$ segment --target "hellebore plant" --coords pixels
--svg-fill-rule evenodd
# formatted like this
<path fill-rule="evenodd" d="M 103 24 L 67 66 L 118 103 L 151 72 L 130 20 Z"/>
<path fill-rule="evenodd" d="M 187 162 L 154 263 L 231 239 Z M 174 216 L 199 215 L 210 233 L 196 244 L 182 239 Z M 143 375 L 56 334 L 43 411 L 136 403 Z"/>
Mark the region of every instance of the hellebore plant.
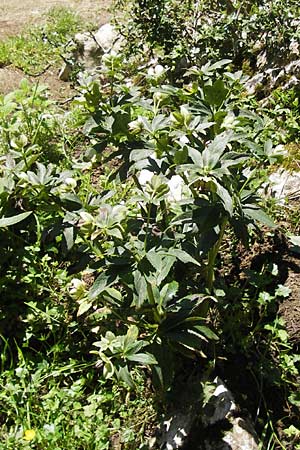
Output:
<path fill-rule="evenodd" d="M 210 305 L 214 300 L 214 283 L 219 251 L 229 226 L 246 246 L 250 230 L 255 228 L 257 220 L 272 225 L 271 221 L 261 209 L 257 195 L 257 170 L 267 158 L 263 151 L 253 154 L 253 148 L 264 147 L 258 132 L 252 140 L 257 117 L 237 110 L 236 95 L 241 76 L 221 78 L 215 72 L 229 61 L 222 61 L 210 70 L 209 64 L 190 75 L 197 78 L 191 86 L 176 88 L 168 85 L 151 89 L 150 98 L 145 98 L 137 89 L 119 88 L 114 101 L 118 105 L 118 116 L 124 114 L 127 130 L 123 130 L 124 122 L 117 131 L 119 143 L 114 155 L 122 155 L 121 164 L 113 177 L 134 180 L 131 196 L 121 208 L 117 205 L 110 209 L 100 204 L 99 211 L 106 208 L 105 224 L 94 215 L 92 231 L 83 226 L 79 231 L 85 241 L 93 240 L 95 266 L 100 274 L 80 306 L 80 313 L 86 312 L 93 306 L 94 310 L 105 311 L 105 320 L 119 325 L 114 332 L 102 321 L 100 326 L 102 337 L 95 345 L 99 348 L 99 365 L 104 364 L 107 377 L 115 375 L 131 384 L 130 369 L 134 362 L 151 366 L 156 385 L 166 389 L 172 381 L 177 353 L 194 358 L 197 353 L 203 356 L 208 342 L 216 340 L 218 336 L 208 327 L 207 318 Z M 100 121 L 88 132 L 97 134 L 110 121 L 112 130 L 120 121 L 114 114 L 108 118 L 95 114 L 92 119 Z M 127 347 L 129 330 L 134 326 L 135 345 Z M 104 338 L 110 342 L 109 347 L 103 342 L 103 334 L 106 328 L 111 333 Z M 108 144 L 110 138 L 106 132 L 103 138 Z M 139 355 L 141 348 L 146 356 Z M 112 137 L 112 142 L 116 147 L 116 140 Z M 245 164 L 251 170 L 245 172 Z M 105 249 L 102 241 L 105 236 Z"/>

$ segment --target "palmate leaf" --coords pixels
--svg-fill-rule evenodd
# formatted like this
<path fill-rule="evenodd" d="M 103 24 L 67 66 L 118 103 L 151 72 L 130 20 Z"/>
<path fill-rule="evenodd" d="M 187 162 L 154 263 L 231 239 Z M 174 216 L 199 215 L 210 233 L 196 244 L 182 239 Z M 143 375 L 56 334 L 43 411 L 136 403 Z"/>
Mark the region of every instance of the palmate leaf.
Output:
<path fill-rule="evenodd" d="M 230 140 L 231 135 L 227 133 L 223 133 L 216 136 L 214 140 L 206 147 L 202 153 L 203 162 L 203 166 L 212 169 L 220 162 L 220 159 L 224 152 Z"/>
<path fill-rule="evenodd" d="M 148 260 L 156 271 L 155 278 L 156 276 L 157 285 L 159 286 L 165 279 L 168 275 L 176 260 L 176 255 L 168 254 L 164 254 L 153 250 L 148 252 L 146 256 Z"/>
<path fill-rule="evenodd" d="M 194 203 L 197 203 L 198 208 L 193 211 L 193 216 L 192 218 L 193 222 L 197 224 L 201 232 L 208 231 L 212 230 L 215 226 L 219 224 L 222 218 L 224 213 L 223 206 L 219 203 L 211 204 L 207 201 L 203 199 L 199 199 Z"/>
<path fill-rule="evenodd" d="M 210 105 L 221 106 L 225 99 L 226 99 L 228 92 L 229 92 L 227 88 L 226 89 L 224 83 L 220 78 L 213 83 L 213 85 L 208 85 L 204 86 L 203 91 L 204 91 L 205 99 Z"/>
<path fill-rule="evenodd" d="M 24 220 L 30 215 L 32 214 L 32 211 L 28 211 L 30 212 L 25 212 L 14 216 L 8 217 L 4 217 L 0 219 L 0 227 L 6 227 L 11 226 L 20 222 Z"/>
<path fill-rule="evenodd" d="M 193 265 L 201 266 L 201 264 L 194 258 L 185 251 L 180 249 L 172 248 L 171 248 L 168 253 L 168 255 L 174 256 L 179 260 L 185 264 L 190 263 L 195 264 Z"/>
<path fill-rule="evenodd" d="M 201 152 L 198 150 L 191 147 L 188 147 L 188 154 L 189 156 L 192 160 L 195 165 L 200 167 L 201 168 L 205 167 L 204 166 L 203 158 Z M 188 165 L 182 167 L 186 168 L 184 167 L 188 168 Z"/>

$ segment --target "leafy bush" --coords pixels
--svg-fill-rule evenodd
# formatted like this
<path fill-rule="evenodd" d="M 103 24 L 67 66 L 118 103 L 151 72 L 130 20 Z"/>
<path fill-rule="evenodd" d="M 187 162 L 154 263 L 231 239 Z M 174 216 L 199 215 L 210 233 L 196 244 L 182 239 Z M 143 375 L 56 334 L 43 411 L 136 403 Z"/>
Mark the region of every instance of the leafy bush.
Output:
<path fill-rule="evenodd" d="M 266 63 L 279 62 L 279 59 L 289 60 L 290 51 L 289 47 L 293 41 L 297 42 L 299 38 L 299 23 L 297 19 L 299 11 L 299 6 L 296 0 L 286 2 L 265 0 L 245 1 L 220 0 L 203 2 L 192 0 L 181 2 L 174 0 L 157 1 L 153 0 L 118 0 L 116 6 L 127 7 L 129 12 L 126 24 L 121 29 L 134 49 L 141 49 L 140 42 L 147 43 L 152 50 L 158 46 L 163 50 L 163 54 L 172 68 L 180 58 L 184 58 L 190 63 L 203 64 L 210 60 L 216 61 L 223 58 L 231 58 L 236 67 L 240 68 L 244 65 L 250 64 L 251 70 L 254 70 L 258 62 L 258 56 L 265 52 Z"/>

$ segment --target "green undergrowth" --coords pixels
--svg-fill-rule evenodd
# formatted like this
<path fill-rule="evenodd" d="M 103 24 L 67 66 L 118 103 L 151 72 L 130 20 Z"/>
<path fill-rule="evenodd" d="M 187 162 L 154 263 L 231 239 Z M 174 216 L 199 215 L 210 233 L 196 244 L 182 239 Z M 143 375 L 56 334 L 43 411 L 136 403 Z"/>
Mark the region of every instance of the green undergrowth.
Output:
<path fill-rule="evenodd" d="M 91 26 L 84 22 L 77 14 L 66 8 L 60 7 L 54 7 L 45 15 L 44 25 L 31 25 L 28 31 L 23 31 L 20 35 L 10 37 L 0 42 L 0 66 L 12 65 L 22 70 L 25 74 L 32 75 L 37 75 L 45 70 L 51 65 L 56 65 L 62 62 L 62 58 L 71 50 L 72 45 L 71 40 L 78 31 L 85 30 Z"/>
<path fill-rule="evenodd" d="M 13 368 L 2 371 L 1 378 L 2 388 L 0 398 L 1 435 L 0 448 L 4 450 L 25 448 L 66 450 L 70 449 L 103 450 L 111 448 L 112 442 L 128 449 L 137 448 L 139 442 L 143 441 L 146 426 L 150 427 L 156 415 L 154 410 L 152 397 L 144 386 L 144 381 L 140 376 L 136 376 L 136 389 L 134 393 L 121 386 L 103 381 L 89 364 L 70 359 L 63 363 L 56 360 L 55 355 L 52 350 L 46 359 L 31 357 L 27 362 L 21 357 L 18 362 Z M 59 352 L 59 345 L 55 351 Z"/>
<path fill-rule="evenodd" d="M 272 94 L 275 107 L 262 106 L 257 99 L 246 94 L 244 73 L 235 70 L 231 60 L 226 59 L 193 66 L 176 76 L 158 48 L 158 58 L 146 62 L 139 54 L 109 53 L 103 58 L 100 70 L 101 80 L 82 73 L 78 80 L 78 94 L 66 112 L 50 99 L 46 87 L 23 80 L 18 90 L 0 98 L 0 272 L 1 292 L 0 315 L 0 437 L 0 449 L 24 448 L 60 450 L 77 449 L 147 450 L 154 441 L 155 428 L 170 406 L 176 404 L 176 389 L 195 376 L 205 386 L 217 375 L 223 376 L 237 393 L 239 402 L 250 411 L 257 426 L 261 449 L 296 449 L 299 444 L 299 354 L 297 346 L 291 342 L 278 308 L 292 294 L 287 282 L 288 272 L 284 258 L 287 254 L 287 237 L 297 244 L 299 219 L 297 214 L 289 218 L 288 237 L 282 224 L 283 208 L 264 196 L 268 174 L 285 163 L 285 149 L 297 146 L 298 92 Z M 62 23 L 58 35 L 66 28 Z"/>

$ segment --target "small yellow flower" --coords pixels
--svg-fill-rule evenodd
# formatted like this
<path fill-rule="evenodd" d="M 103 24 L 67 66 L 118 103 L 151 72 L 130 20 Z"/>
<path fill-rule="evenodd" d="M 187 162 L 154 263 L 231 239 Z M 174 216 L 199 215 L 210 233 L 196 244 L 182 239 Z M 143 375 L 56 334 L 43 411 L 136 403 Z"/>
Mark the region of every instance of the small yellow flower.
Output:
<path fill-rule="evenodd" d="M 35 430 L 33 429 L 27 429 L 29 430 L 25 430 L 24 434 L 24 438 L 26 441 L 30 441 L 33 440 L 36 434 Z"/>

